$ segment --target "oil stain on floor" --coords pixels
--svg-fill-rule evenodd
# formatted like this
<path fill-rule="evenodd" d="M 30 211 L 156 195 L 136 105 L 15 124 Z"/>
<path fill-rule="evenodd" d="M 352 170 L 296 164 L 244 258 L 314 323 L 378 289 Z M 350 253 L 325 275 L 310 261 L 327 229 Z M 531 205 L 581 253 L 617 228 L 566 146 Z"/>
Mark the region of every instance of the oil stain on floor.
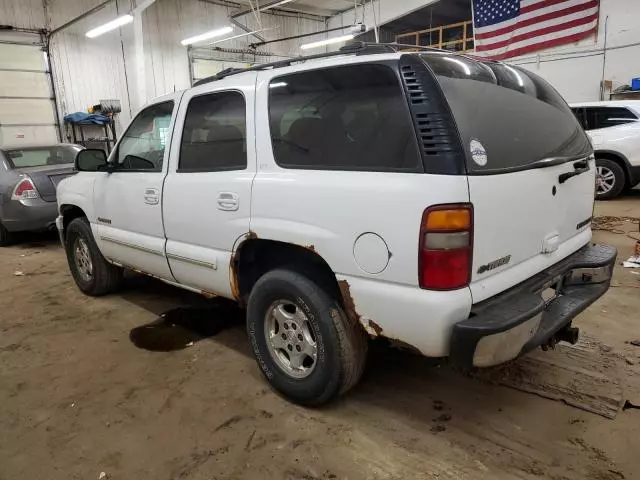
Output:
<path fill-rule="evenodd" d="M 209 306 L 190 307 L 186 306 L 174 308 L 163 313 L 153 322 L 133 328 L 130 333 L 129 337 L 133 344 L 140 348 L 152 351 L 166 352 L 184 349 L 199 341 L 216 335 L 227 328 L 238 324 L 244 321 L 244 311 L 231 302 L 221 301 L 215 301 Z"/>

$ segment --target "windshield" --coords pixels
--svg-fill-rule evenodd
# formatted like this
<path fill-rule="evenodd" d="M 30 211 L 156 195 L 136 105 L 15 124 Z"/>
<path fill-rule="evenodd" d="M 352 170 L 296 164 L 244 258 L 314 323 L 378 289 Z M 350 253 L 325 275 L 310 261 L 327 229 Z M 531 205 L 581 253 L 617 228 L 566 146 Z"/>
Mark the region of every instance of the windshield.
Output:
<path fill-rule="evenodd" d="M 81 148 L 77 146 L 67 145 L 62 146 L 41 147 L 32 147 L 21 149 L 12 149 L 5 152 L 10 164 L 14 168 L 20 168 L 35 167 L 51 165 L 73 164 L 77 153 Z"/>

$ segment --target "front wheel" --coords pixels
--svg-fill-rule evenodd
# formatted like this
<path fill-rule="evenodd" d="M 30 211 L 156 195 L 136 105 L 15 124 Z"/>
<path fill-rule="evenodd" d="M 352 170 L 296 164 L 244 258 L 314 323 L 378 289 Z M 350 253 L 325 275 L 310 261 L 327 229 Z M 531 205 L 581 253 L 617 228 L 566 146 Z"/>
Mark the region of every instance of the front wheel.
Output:
<path fill-rule="evenodd" d="M 95 242 L 88 220 L 83 217 L 73 220 L 68 226 L 65 233 L 65 249 L 70 270 L 75 281 L 80 290 L 89 296 L 101 296 L 114 291 L 118 288 L 122 278 L 122 269 L 108 263 L 102 255 Z"/>
<path fill-rule="evenodd" d="M 621 166 L 615 162 L 605 158 L 596 159 L 596 199 L 602 200 L 609 199 L 616 197 L 624 190 L 626 181 L 625 173 Z"/>
<path fill-rule="evenodd" d="M 304 405 L 319 405 L 329 401 L 353 387 L 361 376 L 366 360 L 367 338 L 357 322 L 349 319 L 335 298 L 333 298 L 311 279 L 291 270 L 280 269 L 269 272 L 260 278 L 252 290 L 248 304 L 247 325 L 250 342 L 257 362 L 263 373 L 274 389 L 292 401 Z"/>

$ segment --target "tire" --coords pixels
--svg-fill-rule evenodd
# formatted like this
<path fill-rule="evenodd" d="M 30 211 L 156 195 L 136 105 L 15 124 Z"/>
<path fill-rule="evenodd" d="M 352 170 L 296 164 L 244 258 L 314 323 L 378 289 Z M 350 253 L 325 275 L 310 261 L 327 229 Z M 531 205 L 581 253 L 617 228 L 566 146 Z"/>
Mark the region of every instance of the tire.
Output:
<path fill-rule="evenodd" d="M 263 374 L 275 390 L 291 401 L 302 405 L 315 406 L 326 403 L 349 390 L 359 381 L 365 366 L 368 343 L 367 336 L 357 322 L 349 319 L 336 299 L 319 286 L 312 278 L 290 270 L 278 269 L 267 273 L 258 280 L 251 292 L 248 303 L 247 326 L 250 343 L 257 362 Z M 307 348 L 312 347 L 315 342 L 316 357 L 300 354 L 304 359 L 299 370 L 294 369 L 287 350 L 290 346 Z M 274 348 L 270 338 L 286 336 L 281 349 Z M 280 321 L 279 329 L 273 327 L 279 315 Z M 290 322 L 288 329 L 282 324 L 286 322 Z M 275 331 L 277 335 L 269 335 Z"/>
<path fill-rule="evenodd" d="M 597 174 L 596 181 L 596 199 L 601 200 L 611 199 L 617 197 L 625 188 L 627 181 L 625 173 L 622 167 L 617 163 L 611 160 L 604 158 L 598 158 L 596 161 Z"/>
<path fill-rule="evenodd" d="M 1 223 L 0 224 L 0 247 L 2 247 L 10 245 L 11 241 L 12 240 L 11 235 Z"/>
<path fill-rule="evenodd" d="M 66 229 L 65 248 L 69 267 L 76 284 L 83 293 L 92 296 L 101 296 L 116 291 L 121 283 L 122 275 L 122 269 L 107 262 L 97 247 L 88 220 L 84 217 L 73 219 Z M 90 260 L 91 274 L 87 276 L 86 262 L 76 260 L 81 256 Z"/>

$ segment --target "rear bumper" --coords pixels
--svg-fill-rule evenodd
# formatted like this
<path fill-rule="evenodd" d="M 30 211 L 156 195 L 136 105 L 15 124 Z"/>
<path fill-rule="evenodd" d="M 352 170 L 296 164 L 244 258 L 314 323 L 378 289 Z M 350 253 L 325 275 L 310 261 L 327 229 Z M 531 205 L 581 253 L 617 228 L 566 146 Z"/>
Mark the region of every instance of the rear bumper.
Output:
<path fill-rule="evenodd" d="M 58 212 L 56 202 L 46 202 L 41 199 L 35 199 L 22 201 L 12 200 L 5 202 L 2 206 L 2 223 L 8 231 L 12 232 L 45 230 L 54 226 L 56 217 Z"/>
<path fill-rule="evenodd" d="M 473 307 L 471 317 L 454 325 L 451 338 L 450 357 L 453 364 L 464 369 L 497 365 L 508 361 L 539 346 L 545 345 L 566 337 L 563 333 L 578 333 L 567 330 L 573 319 L 604 294 L 609 287 L 617 253 L 616 248 L 606 245 L 589 245 L 514 288 Z M 556 296 L 547 302 L 543 298 L 543 292 L 548 292 L 554 287 Z"/>

